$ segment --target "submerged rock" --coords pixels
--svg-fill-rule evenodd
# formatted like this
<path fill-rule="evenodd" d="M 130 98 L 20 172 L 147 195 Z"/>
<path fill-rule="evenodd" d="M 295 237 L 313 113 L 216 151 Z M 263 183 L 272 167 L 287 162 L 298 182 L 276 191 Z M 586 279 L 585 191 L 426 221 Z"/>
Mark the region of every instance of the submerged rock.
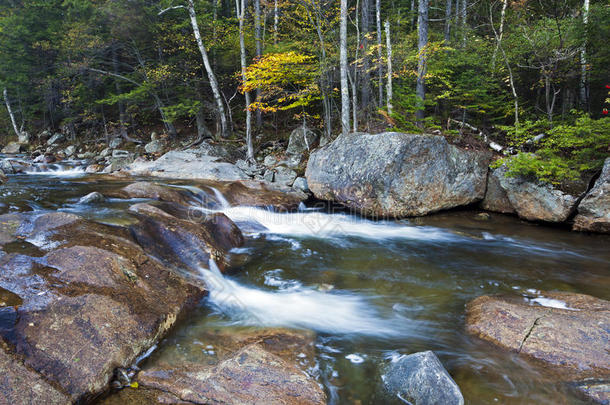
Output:
<path fill-rule="evenodd" d="M 558 223 L 566 221 L 574 211 L 578 198 L 554 188 L 551 184 L 526 178 L 521 176 L 515 177 L 506 177 L 507 167 L 503 166 L 492 171 L 489 176 L 488 189 L 486 196 L 482 204 L 483 208 L 496 212 L 509 213 L 516 213 L 519 217 L 532 221 L 541 221 Z"/>
<path fill-rule="evenodd" d="M 585 196 L 578 206 L 578 214 L 574 219 L 573 229 L 577 231 L 586 231 L 593 232 L 610 233 L 610 157 L 605 162 L 601 175 L 597 180 L 594 186 Z"/>
<path fill-rule="evenodd" d="M 339 136 L 336 140 L 312 153 L 307 166 L 306 175 L 309 187 L 317 198 L 336 201 L 367 215 L 400 217 L 409 216 L 419 216 L 445 209 L 466 205 L 479 201 L 484 197 L 489 160 L 491 155 L 487 153 L 464 150 L 449 144 L 440 136 L 385 133 L 374 135 L 358 133 Z"/>
<path fill-rule="evenodd" d="M 126 367 L 158 341 L 185 311 L 195 305 L 204 296 L 204 291 L 149 257 L 126 230 L 88 221 L 74 214 L 55 212 L 44 214 L 9 214 L 0 216 L 0 266 L 2 270 L 0 288 L 17 295 L 21 301 L 14 324 L 0 328 L 0 358 L 8 356 L 8 360 L 0 360 L 0 398 L 22 392 L 41 397 L 31 403 L 60 403 L 85 401 L 106 389 L 116 367 Z M 29 253 L 14 253 L 5 247 L 16 241 L 28 242 L 38 248 Z M 22 362 L 25 370 L 18 368 Z"/>
<path fill-rule="evenodd" d="M 503 348 L 535 361 L 549 372 L 565 380 L 579 380 L 587 378 L 597 378 L 610 379 L 610 353 L 608 349 L 608 332 L 610 328 L 610 302 L 587 295 L 573 293 L 541 292 L 532 297 L 512 296 L 482 296 L 472 301 L 467 305 L 466 328 L 468 333 Z"/>
<path fill-rule="evenodd" d="M 464 399 L 460 389 L 432 351 L 427 351 L 400 357 L 388 365 L 382 377 L 384 387 L 392 396 L 397 397 L 404 402 L 420 405 L 434 405 L 438 404 L 449 405 L 464 405 Z"/>

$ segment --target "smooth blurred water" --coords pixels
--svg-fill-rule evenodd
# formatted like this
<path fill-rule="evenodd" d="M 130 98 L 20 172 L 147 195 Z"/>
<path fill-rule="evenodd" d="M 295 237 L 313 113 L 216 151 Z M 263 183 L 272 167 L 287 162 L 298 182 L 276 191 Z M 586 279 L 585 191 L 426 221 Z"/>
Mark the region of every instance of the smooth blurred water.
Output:
<path fill-rule="evenodd" d="M 291 214 L 273 213 L 259 209 L 226 206 L 226 202 L 212 192 L 209 197 L 217 200 L 216 207 L 235 220 L 246 232 L 246 246 L 231 253 L 232 275 L 223 277 L 209 269 L 201 269 L 211 289 L 210 298 L 163 342 L 151 358 L 187 356 L 191 360 L 206 359 L 214 354 L 202 351 L 199 339 L 204 332 L 219 327 L 233 327 L 237 330 L 258 326 L 281 326 L 307 328 L 316 330 L 317 366 L 314 370 L 325 387 L 331 404 L 375 403 L 380 367 L 392 357 L 424 350 L 433 350 L 460 386 L 468 404 L 580 403 L 563 385 L 547 378 L 522 359 L 468 337 L 464 332 L 464 305 L 479 295 L 500 293 L 531 294 L 528 290 L 554 290 L 586 293 L 610 300 L 610 237 L 575 233 L 562 229 L 526 223 L 510 216 L 492 215 L 490 220 L 479 222 L 474 211 L 451 212 L 405 221 L 374 222 L 353 216 L 306 210 Z M 78 199 L 89 192 L 116 189 L 128 181 L 73 173 L 14 175 L 0 189 L 0 200 L 4 212 L 30 210 L 59 210 L 71 212 L 102 222 L 125 225 L 135 221 L 126 211 L 134 201 L 113 199 L 93 206 L 78 204 Z"/>

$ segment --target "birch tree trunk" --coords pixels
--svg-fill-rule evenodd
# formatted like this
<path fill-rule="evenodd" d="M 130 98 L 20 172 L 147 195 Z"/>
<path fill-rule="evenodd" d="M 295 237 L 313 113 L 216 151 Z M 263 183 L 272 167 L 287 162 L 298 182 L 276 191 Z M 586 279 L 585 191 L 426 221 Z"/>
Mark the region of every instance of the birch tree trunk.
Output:
<path fill-rule="evenodd" d="M 467 13 L 468 1 L 466 0 L 462 0 L 461 10 L 460 12 L 461 16 L 461 20 L 462 42 L 462 46 L 466 46 L 466 37 L 467 17 Z"/>
<path fill-rule="evenodd" d="M 255 16 L 254 15 L 255 30 L 256 56 L 258 60 L 262 55 L 262 45 L 261 22 L 261 11 L 260 0 L 254 0 Z M 261 111 L 257 109 L 256 114 L 256 126 L 260 129 L 262 125 L 262 118 Z M 256 93 L 256 100 L 258 101 L 260 98 L 260 88 L 257 88 Z"/>
<path fill-rule="evenodd" d="M 203 43 L 198 24 L 193 0 L 188 0 L 188 10 L 192 27 L 202 58 L 212 90 L 214 99 L 217 107 L 221 125 L 221 136 L 226 137 L 229 133 L 225 109 L 224 106 L 217 79 L 210 64 L 206 49 Z"/>
<path fill-rule="evenodd" d="M 508 3 L 508 0 L 502 0 L 502 6 L 500 24 L 498 32 L 498 38 L 495 50 L 494 51 L 492 58 L 492 70 L 495 69 L 495 66 L 498 49 L 500 45 L 503 38 L 503 35 L 505 19 L 506 11 Z"/>
<path fill-rule="evenodd" d="M 359 0 L 356 0 L 355 26 L 356 32 L 356 43 L 353 66 L 353 74 L 350 75 L 348 69 L 348 79 L 350 82 L 352 93 L 351 91 L 352 101 L 352 132 L 358 132 L 358 90 L 357 88 L 359 77 L 357 62 L 359 58 L 359 54 L 361 43 L 359 11 Z"/>
<path fill-rule="evenodd" d="M 451 25 L 452 9 L 453 0 L 446 0 L 445 20 L 444 37 L 445 42 L 448 43 L 450 40 Z"/>
<path fill-rule="evenodd" d="M 416 87 L 416 111 L 417 125 L 422 128 L 424 124 L 423 121 L 425 117 L 425 107 L 424 103 L 425 99 L 425 76 L 427 72 L 427 52 L 426 48 L 428 43 L 428 13 L 429 5 L 428 0 L 419 0 L 418 27 L 418 49 L 419 53 L 418 64 L 418 71 Z"/>
<path fill-rule="evenodd" d="M 236 0 L 236 12 L 239 23 L 240 54 L 241 70 L 242 80 L 245 84 L 246 78 L 246 52 L 244 34 L 245 10 L 245 0 Z M 251 125 L 250 96 L 250 92 L 245 92 L 246 116 L 246 132 L 247 154 L 247 160 L 254 163 L 254 153 L 253 146 Z"/>
<path fill-rule="evenodd" d="M 126 115 L 125 106 L 122 100 L 119 100 L 118 104 L 119 112 L 119 117 L 121 137 L 125 137 L 127 135 L 127 131 L 125 123 L 126 119 Z M 117 51 L 117 46 L 115 42 L 111 48 L 113 70 L 115 74 L 119 74 L 118 56 Z M 115 80 L 115 90 L 117 95 L 121 94 L 121 88 L 119 80 Z"/>
<path fill-rule="evenodd" d="M 340 64 L 341 110 L 342 133 L 345 135 L 350 132 L 350 106 L 348 82 L 348 71 L 347 48 L 347 0 L 340 0 Z"/>
<path fill-rule="evenodd" d="M 586 50 L 587 42 L 585 36 L 585 40 L 581 50 L 581 70 L 580 93 L 580 101 L 582 106 L 586 107 L 588 100 L 588 88 L 587 84 L 588 80 L 587 75 L 587 55 Z M 587 28 L 589 15 L 589 0 L 584 0 L 583 11 L 583 24 L 585 25 L 585 29 Z"/>
<path fill-rule="evenodd" d="M 5 87 L 3 91 L 3 95 L 5 103 L 11 122 L 14 131 L 17 136 L 20 137 L 21 133 L 17 125 L 13 110 L 12 110 L 10 102 L 8 96 L 8 91 L 6 87 Z"/>
<path fill-rule="evenodd" d="M 368 114 L 370 99 L 371 88 L 370 87 L 371 78 L 370 73 L 370 64 L 368 35 L 370 31 L 370 13 L 371 9 L 370 4 L 370 0 L 362 0 L 362 5 L 361 9 L 362 15 L 362 19 L 361 24 L 362 28 L 361 32 L 362 36 L 362 51 L 363 65 L 361 75 L 361 108 L 364 118 L 364 124 L 368 123 Z"/>
<path fill-rule="evenodd" d="M 389 20 L 386 20 L 385 23 L 386 39 L 387 57 L 387 87 L 386 91 L 387 95 L 387 108 L 388 114 L 392 114 L 392 98 L 393 94 L 392 83 L 392 50 L 390 32 L 390 24 Z"/>
<path fill-rule="evenodd" d="M 377 33 L 378 67 L 378 84 L 379 100 L 378 105 L 380 109 L 383 104 L 383 63 L 382 38 L 381 15 L 381 0 L 376 0 L 376 29 Z"/>
<path fill-rule="evenodd" d="M 279 19 L 278 0 L 275 0 L 274 3 L 274 44 L 277 44 L 278 40 L 278 31 Z"/>
<path fill-rule="evenodd" d="M 498 47 L 501 53 L 509 74 L 509 83 L 513 97 L 514 101 L 514 105 L 515 111 L 514 113 L 515 117 L 515 126 L 517 131 L 519 131 L 519 105 L 518 98 L 514 81 L 514 76 L 507 56 L 503 48 L 501 41 L 499 41 L 499 35 L 497 31 L 494 26 L 493 17 L 493 13 L 490 8 L 490 24 L 497 42 Z"/>

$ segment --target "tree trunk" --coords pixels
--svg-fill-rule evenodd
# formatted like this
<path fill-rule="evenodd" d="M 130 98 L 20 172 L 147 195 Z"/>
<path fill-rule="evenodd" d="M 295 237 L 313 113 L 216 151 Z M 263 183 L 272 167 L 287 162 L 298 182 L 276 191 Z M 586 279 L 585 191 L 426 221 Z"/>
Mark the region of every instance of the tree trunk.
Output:
<path fill-rule="evenodd" d="M 497 31 L 494 26 L 493 17 L 493 13 L 490 8 L 490 25 L 494 33 L 495 38 L 497 42 L 498 47 L 502 55 L 509 74 L 509 82 L 514 101 L 515 113 L 514 111 L 515 119 L 515 126 L 518 133 L 519 127 L 519 105 L 518 98 L 514 82 L 514 76 L 509 61 L 505 52 L 502 45 L 501 41 L 499 41 L 499 35 Z"/>
<path fill-rule="evenodd" d="M 17 125 L 13 110 L 12 110 L 8 96 L 8 91 L 6 87 L 5 87 L 3 91 L 3 95 L 5 103 L 11 122 L 14 131 L 18 138 L 22 134 Z"/>
<path fill-rule="evenodd" d="M 448 43 L 450 40 L 451 24 L 452 8 L 453 0 L 446 0 L 445 20 L 444 37 L 445 42 Z"/>
<path fill-rule="evenodd" d="M 341 0 L 340 5 L 340 72 L 341 94 L 341 113 L 342 133 L 345 134 L 349 133 L 350 127 L 350 105 L 348 83 L 348 71 L 347 48 L 347 0 Z"/>
<path fill-rule="evenodd" d="M 500 26 L 498 32 L 498 38 L 495 50 L 494 51 L 492 58 L 492 70 L 495 69 L 495 66 L 498 49 L 500 45 L 503 38 L 503 35 L 505 19 L 506 11 L 508 3 L 508 0 L 502 0 L 502 8 L 501 13 Z"/>
<path fill-rule="evenodd" d="M 390 32 L 390 24 L 389 20 L 386 20 L 385 23 L 386 39 L 387 55 L 387 87 L 386 91 L 387 95 L 387 108 L 388 114 L 392 114 L 392 98 L 393 94 L 392 83 L 392 50 Z"/>
<path fill-rule="evenodd" d="M 383 104 L 383 64 L 382 37 L 381 14 L 381 0 L 376 0 L 376 23 L 377 39 L 378 61 L 378 84 L 379 100 L 378 105 L 380 109 Z"/>
<path fill-rule="evenodd" d="M 205 123 L 205 115 L 203 107 L 201 107 L 197 110 L 196 115 L 196 120 L 198 140 L 202 140 L 206 138 L 212 138 L 212 135 Z"/>
<path fill-rule="evenodd" d="M 467 10 L 468 4 L 467 0 L 462 0 L 461 10 L 460 12 L 461 16 L 461 20 L 462 42 L 462 46 L 466 46 L 466 38 L 467 16 Z"/>
<path fill-rule="evenodd" d="M 257 59 L 260 59 L 263 53 L 262 48 L 261 22 L 261 11 L 260 0 L 254 0 L 255 16 L 254 15 L 255 31 L 256 53 Z M 257 109 L 256 114 L 256 125 L 259 130 L 262 125 L 262 118 L 261 111 Z M 256 93 L 256 100 L 258 101 L 260 98 L 260 88 L 257 88 Z"/>
<path fill-rule="evenodd" d="M 224 137 L 229 134 L 225 110 L 217 80 L 210 63 L 205 46 L 204 46 L 197 21 L 197 18 L 193 0 L 188 0 L 188 10 L 193 31 L 202 57 L 203 63 L 207 73 L 209 82 L 212 89 L 214 99 L 217 107 L 221 125 L 221 136 Z"/>
<path fill-rule="evenodd" d="M 127 135 L 127 131 L 125 123 L 126 121 L 126 115 L 125 106 L 123 101 L 119 100 L 118 104 L 119 112 L 119 117 L 121 136 L 124 137 Z M 117 44 L 115 43 L 111 45 L 112 60 L 113 70 L 115 74 L 119 74 L 119 70 L 117 48 Z M 115 80 L 115 90 L 118 96 L 121 94 L 121 88 L 119 80 Z"/>
<path fill-rule="evenodd" d="M 368 124 L 368 112 L 370 100 L 370 84 L 371 80 L 370 75 L 370 58 L 368 52 L 369 48 L 368 37 L 370 30 L 370 0 L 362 0 L 361 13 L 362 16 L 361 27 L 363 63 L 361 75 L 361 109 L 364 114 L 363 121 Z"/>
<path fill-rule="evenodd" d="M 236 12 L 239 23 L 240 54 L 241 70 L 242 80 L 245 84 L 246 78 L 246 52 L 244 34 L 245 10 L 245 0 L 236 0 Z M 253 146 L 251 125 L 250 96 L 250 92 L 245 92 L 246 116 L 246 132 L 247 154 L 247 160 L 254 163 L 254 151 Z"/>
<path fill-rule="evenodd" d="M 419 53 L 418 64 L 418 71 L 416 87 L 416 111 L 417 125 L 422 129 L 424 125 L 425 111 L 425 107 L 424 103 L 425 99 L 425 76 L 427 72 L 427 49 L 426 49 L 428 42 L 428 9 L 429 7 L 428 0 L 419 0 L 418 27 L 418 49 Z"/>
<path fill-rule="evenodd" d="M 585 33 L 585 39 L 581 49 L 581 69 L 580 92 L 580 102 L 584 109 L 587 107 L 588 101 L 588 91 L 587 64 L 587 55 L 586 50 L 587 42 Z M 589 0 L 584 0 L 583 11 L 583 22 L 586 31 L 588 25 L 589 9 Z"/>
<path fill-rule="evenodd" d="M 278 0 L 275 0 L 274 3 L 274 44 L 277 44 L 278 40 L 278 31 L 279 19 Z"/>
<path fill-rule="evenodd" d="M 355 26 L 356 32 L 356 43 L 353 66 L 353 74 L 350 75 L 348 69 L 348 79 L 350 82 L 352 93 L 351 91 L 352 101 L 352 131 L 357 133 L 358 127 L 358 91 L 359 73 L 357 63 L 359 59 L 361 40 L 359 9 L 360 1 L 356 0 Z"/>

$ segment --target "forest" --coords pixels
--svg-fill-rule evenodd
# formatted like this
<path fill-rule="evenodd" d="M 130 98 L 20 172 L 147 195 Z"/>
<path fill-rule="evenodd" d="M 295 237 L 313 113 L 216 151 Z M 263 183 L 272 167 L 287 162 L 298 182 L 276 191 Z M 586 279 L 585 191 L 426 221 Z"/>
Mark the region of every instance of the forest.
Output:
<path fill-rule="evenodd" d="M 610 51 L 606 42 L 610 34 L 610 5 L 601 0 L 337 0 L 213 0 L 133 1 L 102 0 L 3 0 L 0 10 L 0 86 L 3 106 L 0 117 L 3 141 L 25 132 L 36 134 L 60 131 L 78 142 L 99 142 L 117 136 L 136 141 L 160 129 L 168 139 L 193 137 L 242 142 L 251 161 L 262 144 L 272 139 L 285 139 L 291 130 L 303 124 L 329 139 L 342 132 L 377 132 L 392 131 L 441 134 L 454 143 L 481 145 L 518 158 L 510 160 L 510 170 L 559 184 L 600 169 L 610 147 Z"/>

